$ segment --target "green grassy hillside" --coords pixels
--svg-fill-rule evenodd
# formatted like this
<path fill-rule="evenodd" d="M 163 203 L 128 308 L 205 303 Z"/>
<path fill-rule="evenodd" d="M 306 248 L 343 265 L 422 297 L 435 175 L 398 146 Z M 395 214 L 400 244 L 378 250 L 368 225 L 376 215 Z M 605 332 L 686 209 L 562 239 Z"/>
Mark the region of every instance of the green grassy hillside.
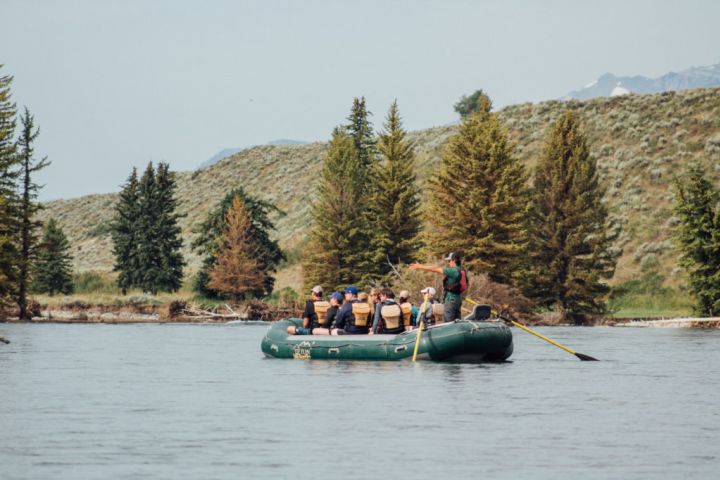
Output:
<path fill-rule="evenodd" d="M 603 181 L 608 187 L 606 199 L 613 215 L 624 227 L 619 243 L 623 253 L 613 282 L 622 282 L 635 277 L 643 264 L 659 262 L 661 273 L 669 285 L 677 285 L 680 278 L 670 234 L 676 221 L 671 212 L 673 197 L 671 183 L 672 176 L 683 172 L 686 164 L 695 159 L 703 160 L 717 183 L 720 176 L 720 89 L 698 89 L 652 95 L 631 95 L 585 101 L 553 101 L 515 105 L 502 109 L 500 114 L 516 144 L 517 155 L 530 167 L 534 165 L 548 127 L 563 109 L 571 108 L 579 114 L 589 139 L 592 153 L 597 159 Z M 324 142 L 303 145 L 260 146 L 239 152 L 210 167 L 198 171 L 177 173 L 180 212 L 186 215 L 181 222 L 186 241 L 185 253 L 191 271 L 197 269 L 200 260 L 187 249 L 193 237 L 191 229 L 231 187 L 241 185 L 252 195 L 273 202 L 288 214 L 277 220 L 277 235 L 283 248 L 296 251 L 301 248 L 309 220 L 309 206 L 326 148 Z M 110 271 L 113 263 L 108 227 L 117 194 L 105 194 L 48 202 L 41 218 L 55 217 L 64 229 L 72 244 L 76 270 Z M 456 129 L 453 125 L 412 132 L 410 136 L 416 145 L 419 179 L 421 184 L 433 173 L 447 139 Z M 297 266 L 288 265 L 278 278 L 278 286 L 293 285 L 299 281 Z M 375 112 L 377 119 L 383 112 Z"/>

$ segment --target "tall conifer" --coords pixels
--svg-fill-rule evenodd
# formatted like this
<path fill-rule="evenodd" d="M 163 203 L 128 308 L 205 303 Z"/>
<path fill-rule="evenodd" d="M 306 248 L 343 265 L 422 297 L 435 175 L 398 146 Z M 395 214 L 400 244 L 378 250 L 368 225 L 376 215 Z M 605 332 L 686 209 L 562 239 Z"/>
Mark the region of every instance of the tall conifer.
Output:
<path fill-rule="evenodd" d="M 38 241 L 37 230 L 41 227 L 41 222 L 33 218 L 41 207 L 37 202 L 37 193 L 40 187 L 32 180 L 32 175 L 50 164 L 45 157 L 39 160 L 34 160 L 34 143 L 39 134 L 39 130 L 35 128 L 34 119 L 26 107 L 22 119 L 22 129 L 19 141 L 21 164 L 21 196 L 19 204 L 19 237 L 20 253 L 19 257 L 17 302 L 19 307 L 19 319 L 30 319 L 27 309 L 27 293 L 31 281 L 30 276 L 33 263 L 36 257 Z"/>
<path fill-rule="evenodd" d="M 676 194 L 675 212 L 680 220 L 675 233 L 675 239 L 681 251 L 679 263 L 687 273 L 691 290 L 696 300 L 696 309 L 699 314 L 709 316 L 720 316 L 720 193 L 715 188 L 699 164 L 692 164 L 684 180 L 675 179 L 674 183 Z"/>
<path fill-rule="evenodd" d="M 458 251 L 463 257 L 463 264 L 473 270 L 486 272 L 492 280 L 504 283 L 513 283 L 514 279 L 522 274 L 528 239 L 527 228 L 527 216 L 530 204 L 526 170 L 514 154 L 506 129 L 501 125 L 496 115 L 490 113 L 489 98 L 483 108 L 469 114 L 464 118 L 455 135 L 450 138 L 442 157 L 438 174 L 429 181 L 429 203 L 427 223 L 427 252 L 435 256 Z"/>
<path fill-rule="evenodd" d="M 16 192 L 20 158 L 17 153 L 17 144 L 14 137 L 16 128 L 16 106 L 11 97 L 11 86 L 13 78 L 8 75 L 0 75 L 0 241 L 0 302 L 7 302 L 10 298 L 14 298 L 17 292 L 16 285 L 18 274 L 18 264 L 19 252 L 17 246 L 16 237 L 18 230 L 19 204 Z"/>
<path fill-rule="evenodd" d="M 561 315 L 604 312 L 605 307 L 604 300 L 610 288 L 604 281 L 612 277 L 619 253 L 612 247 L 618 232 L 614 232 L 608 224 L 608 211 L 602 200 L 604 191 L 599 183 L 595 160 L 590 157 L 586 139 L 574 114 L 566 110 L 551 128 L 534 174 L 534 221 L 532 250 L 533 272 L 528 292 L 543 306 L 554 306 Z"/>
<path fill-rule="evenodd" d="M 181 229 L 177 221 L 183 216 L 177 213 L 177 201 L 175 197 L 176 186 L 174 176 L 167 163 L 160 162 L 157 168 L 155 205 L 157 233 L 156 241 L 160 243 L 160 268 L 161 272 L 157 286 L 160 291 L 176 291 L 181 287 L 185 262 L 181 252 L 182 244 Z"/>
<path fill-rule="evenodd" d="M 34 268 L 33 291 L 53 295 L 58 293 L 71 294 L 73 289 L 72 278 L 72 257 L 70 253 L 70 244 L 64 233 L 55 220 L 51 217 L 45 225 L 43 238 L 38 250 L 38 258 Z"/>
<path fill-rule="evenodd" d="M 390 107 L 383 130 L 379 135 L 378 146 L 381 159 L 373 163 L 371 172 L 372 180 L 368 209 L 371 215 L 370 224 L 372 231 L 372 249 L 374 263 L 378 268 L 380 274 L 388 274 L 391 268 L 387 261 L 394 263 L 410 263 L 415 261 L 421 244 L 419 234 L 421 227 L 419 192 L 416 183 L 413 146 L 407 139 L 398 109 L 396 100 Z"/>
<path fill-rule="evenodd" d="M 247 194 L 241 186 L 229 191 L 216 207 L 209 212 L 205 221 L 195 226 L 194 230 L 197 236 L 191 247 L 203 256 L 203 262 L 194 282 L 193 289 L 200 294 L 209 298 L 219 298 L 220 292 L 209 287 L 210 276 L 209 272 L 217 262 L 218 248 L 218 240 L 224 236 L 227 230 L 227 216 L 235 198 L 239 198 L 243 203 L 252 220 L 249 229 L 249 235 L 257 252 L 258 269 L 264 273 L 261 283 L 256 283 L 254 289 L 248 293 L 255 297 L 263 297 L 271 294 L 274 286 L 274 279 L 272 274 L 276 271 L 277 265 L 286 258 L 277 241 L 271 238 L 271 233 L 276 228 L 271 218 L 274 214 L 280 216 L 285 214 L 271 203 L 253 197 Z"/>
<path fill-rule="evenodd" d="M 369 168 L 373 161 L 376 154 L 376 140 L 369 117 L 371 114 L 366 107 L 366 101 L 364 97 L 359 98 L 355 97 L 353 101 L 350 114 L 347 118 L 349 122 L 346 128 L 347 132 L 352 138 L 360 166 L 365 169 Z"/>
<path fill-rule="evenodd" d="M 372 261 L 369 250 L 369 232 L 363 199 L 366 193 L 367 181 L 366 169 L 357 153 L 353 138 L 342 129 L 337 128 L 334 132 L 324 162 L 317 189 L 317 196 L 312 205 L 311 210 L 312 223 L 308 235 L 308 245 L 304 251 L 303 266 L 304 281 L 307 287 L 320 283 L 327 289 L 341 288 L 353 283 L 364 285 L 370 280 L 372 269 Z"/>
<path fill-rule="evenodd" d="M 113 244 L 113 253 L 115 257 L 114 271 L 119 273 L 117 280 L 118 286 L 124 294 L 130 289 L 139 285 L 139 274 L 141 270 L 138 253 L 140 238 L 140 221 L 141 211 L 139 201 L 137 169 L 133 168 L 132 172 L 128 178 L 119 195 L 119 200 L 115 208 L 115 215 L 111 228 Z"/>
<path fill-rule="evenodd" d="M 263 287 L 268 273 L 260 268 L 258 260 L 261 252 L 258 245 L 251 236 L 252 219 L 241 197 L 235 196 L 226 217 L 226 229 L 222 237 L 217 240 L 218 245 L 216 262 L 209 271 L 209 288 L 231 296 L 237 301 L 243 299 L 245 295 Z"/>

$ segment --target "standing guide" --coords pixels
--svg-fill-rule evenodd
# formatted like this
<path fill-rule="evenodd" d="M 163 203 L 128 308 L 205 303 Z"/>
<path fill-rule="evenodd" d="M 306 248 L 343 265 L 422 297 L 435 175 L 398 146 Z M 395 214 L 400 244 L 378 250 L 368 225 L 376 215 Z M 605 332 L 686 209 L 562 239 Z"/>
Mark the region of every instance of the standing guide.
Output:
<path fill-rule="evenodd" d="M 412 270 L 423 270 L 444 275 L 443 283 L 444 295 L 444 322 L 451 322 L 461 317 L 462 295 L 466 289 L 468 284 L 466 271 L 461 268 L 461 259 L 459 255 L 453 252 L 447 255 L 445 260 L 448 266 L 443 268 L 430 265 L 426 265 L 414 263 L 408 267 Z"/>

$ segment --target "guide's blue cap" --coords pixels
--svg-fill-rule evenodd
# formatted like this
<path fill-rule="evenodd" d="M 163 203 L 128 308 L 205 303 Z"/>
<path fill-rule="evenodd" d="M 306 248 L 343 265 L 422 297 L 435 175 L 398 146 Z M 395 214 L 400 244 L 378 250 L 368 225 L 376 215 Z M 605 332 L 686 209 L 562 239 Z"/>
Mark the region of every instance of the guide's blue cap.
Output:
<path fill-rule="evenodd" d="M 336 292 L 328 296 L 328 298 L 334 299 L 339 302 L 342 302 L 343 298 L 342 294 L 338 293 L 340 292 Z"/>
<path fill-rule="evenodd" d="M 355 295 L 356 295 L 360 292 L 359 291 L 355 286 L 347 286 L 344 291 L 345 293 L 349 293 Z"/>

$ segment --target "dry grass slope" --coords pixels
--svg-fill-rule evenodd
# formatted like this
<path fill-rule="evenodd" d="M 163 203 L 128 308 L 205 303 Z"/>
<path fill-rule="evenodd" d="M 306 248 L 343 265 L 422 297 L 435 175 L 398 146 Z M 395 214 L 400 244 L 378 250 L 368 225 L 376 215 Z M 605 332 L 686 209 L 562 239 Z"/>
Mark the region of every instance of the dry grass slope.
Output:
<path fill-rule="evenodd" d="M 624 228 L 619 242 L 623 252 L 614 281 L 619 282 L 633 278 L 640 270 L 641 265 L 658 262 L 670 285 L 678 285 L 677 254 L 670 239 L 672 228 L 677 221 L 672 215 L 673 192 L 670 184 L 672 176 L 683 172 L 687 163 L 693 160 L 703 160 L 717 184 L 720 177 L 720 89 L 698 89 L 652 95 L 630 95 L 585 101 L 553 101 L 515 105 L 501 110 L 500 114 L 515 142 L 517 155 L 531 168 L 535 163 L 550 123 L 567 107 L 576 111 L 582 120 L 604 182 L 608 188 L 606 199 L 615 218 Z M 209 209 L 232 187 L 242 185 L 250 194 L 273 202 L 288 214 L 277 220 L 277 237 L 284 249 L 301 248 L 309 220 L 309 207 L 326 148 L 324 142 L 304 145 L 261 146 L 242 151 L 206 169 L 178 174 L 178 193 L 180 210 L 185 216 L 181 223 L 186 240 L 184 252 L 193 271 L 199 264 L 199 259 L 189 251 L 193 225 L 203 219 Z M 113 263 L 108 228 L 117 194 L 103 194 L 49 202 L 40 216 L 44 219 L 55 216 L 72 242 L 76 270 L 110 271 Z M 421 184 L 431 175 L 438 162 L 447 139 L 455 130 L 454 125 L 411 132 L 410 137 L 415 142 Z M 295 284 L 299 277 L 296 267 L 291 266 L 287 272 L 282 272 L 278 287 Z"/>

